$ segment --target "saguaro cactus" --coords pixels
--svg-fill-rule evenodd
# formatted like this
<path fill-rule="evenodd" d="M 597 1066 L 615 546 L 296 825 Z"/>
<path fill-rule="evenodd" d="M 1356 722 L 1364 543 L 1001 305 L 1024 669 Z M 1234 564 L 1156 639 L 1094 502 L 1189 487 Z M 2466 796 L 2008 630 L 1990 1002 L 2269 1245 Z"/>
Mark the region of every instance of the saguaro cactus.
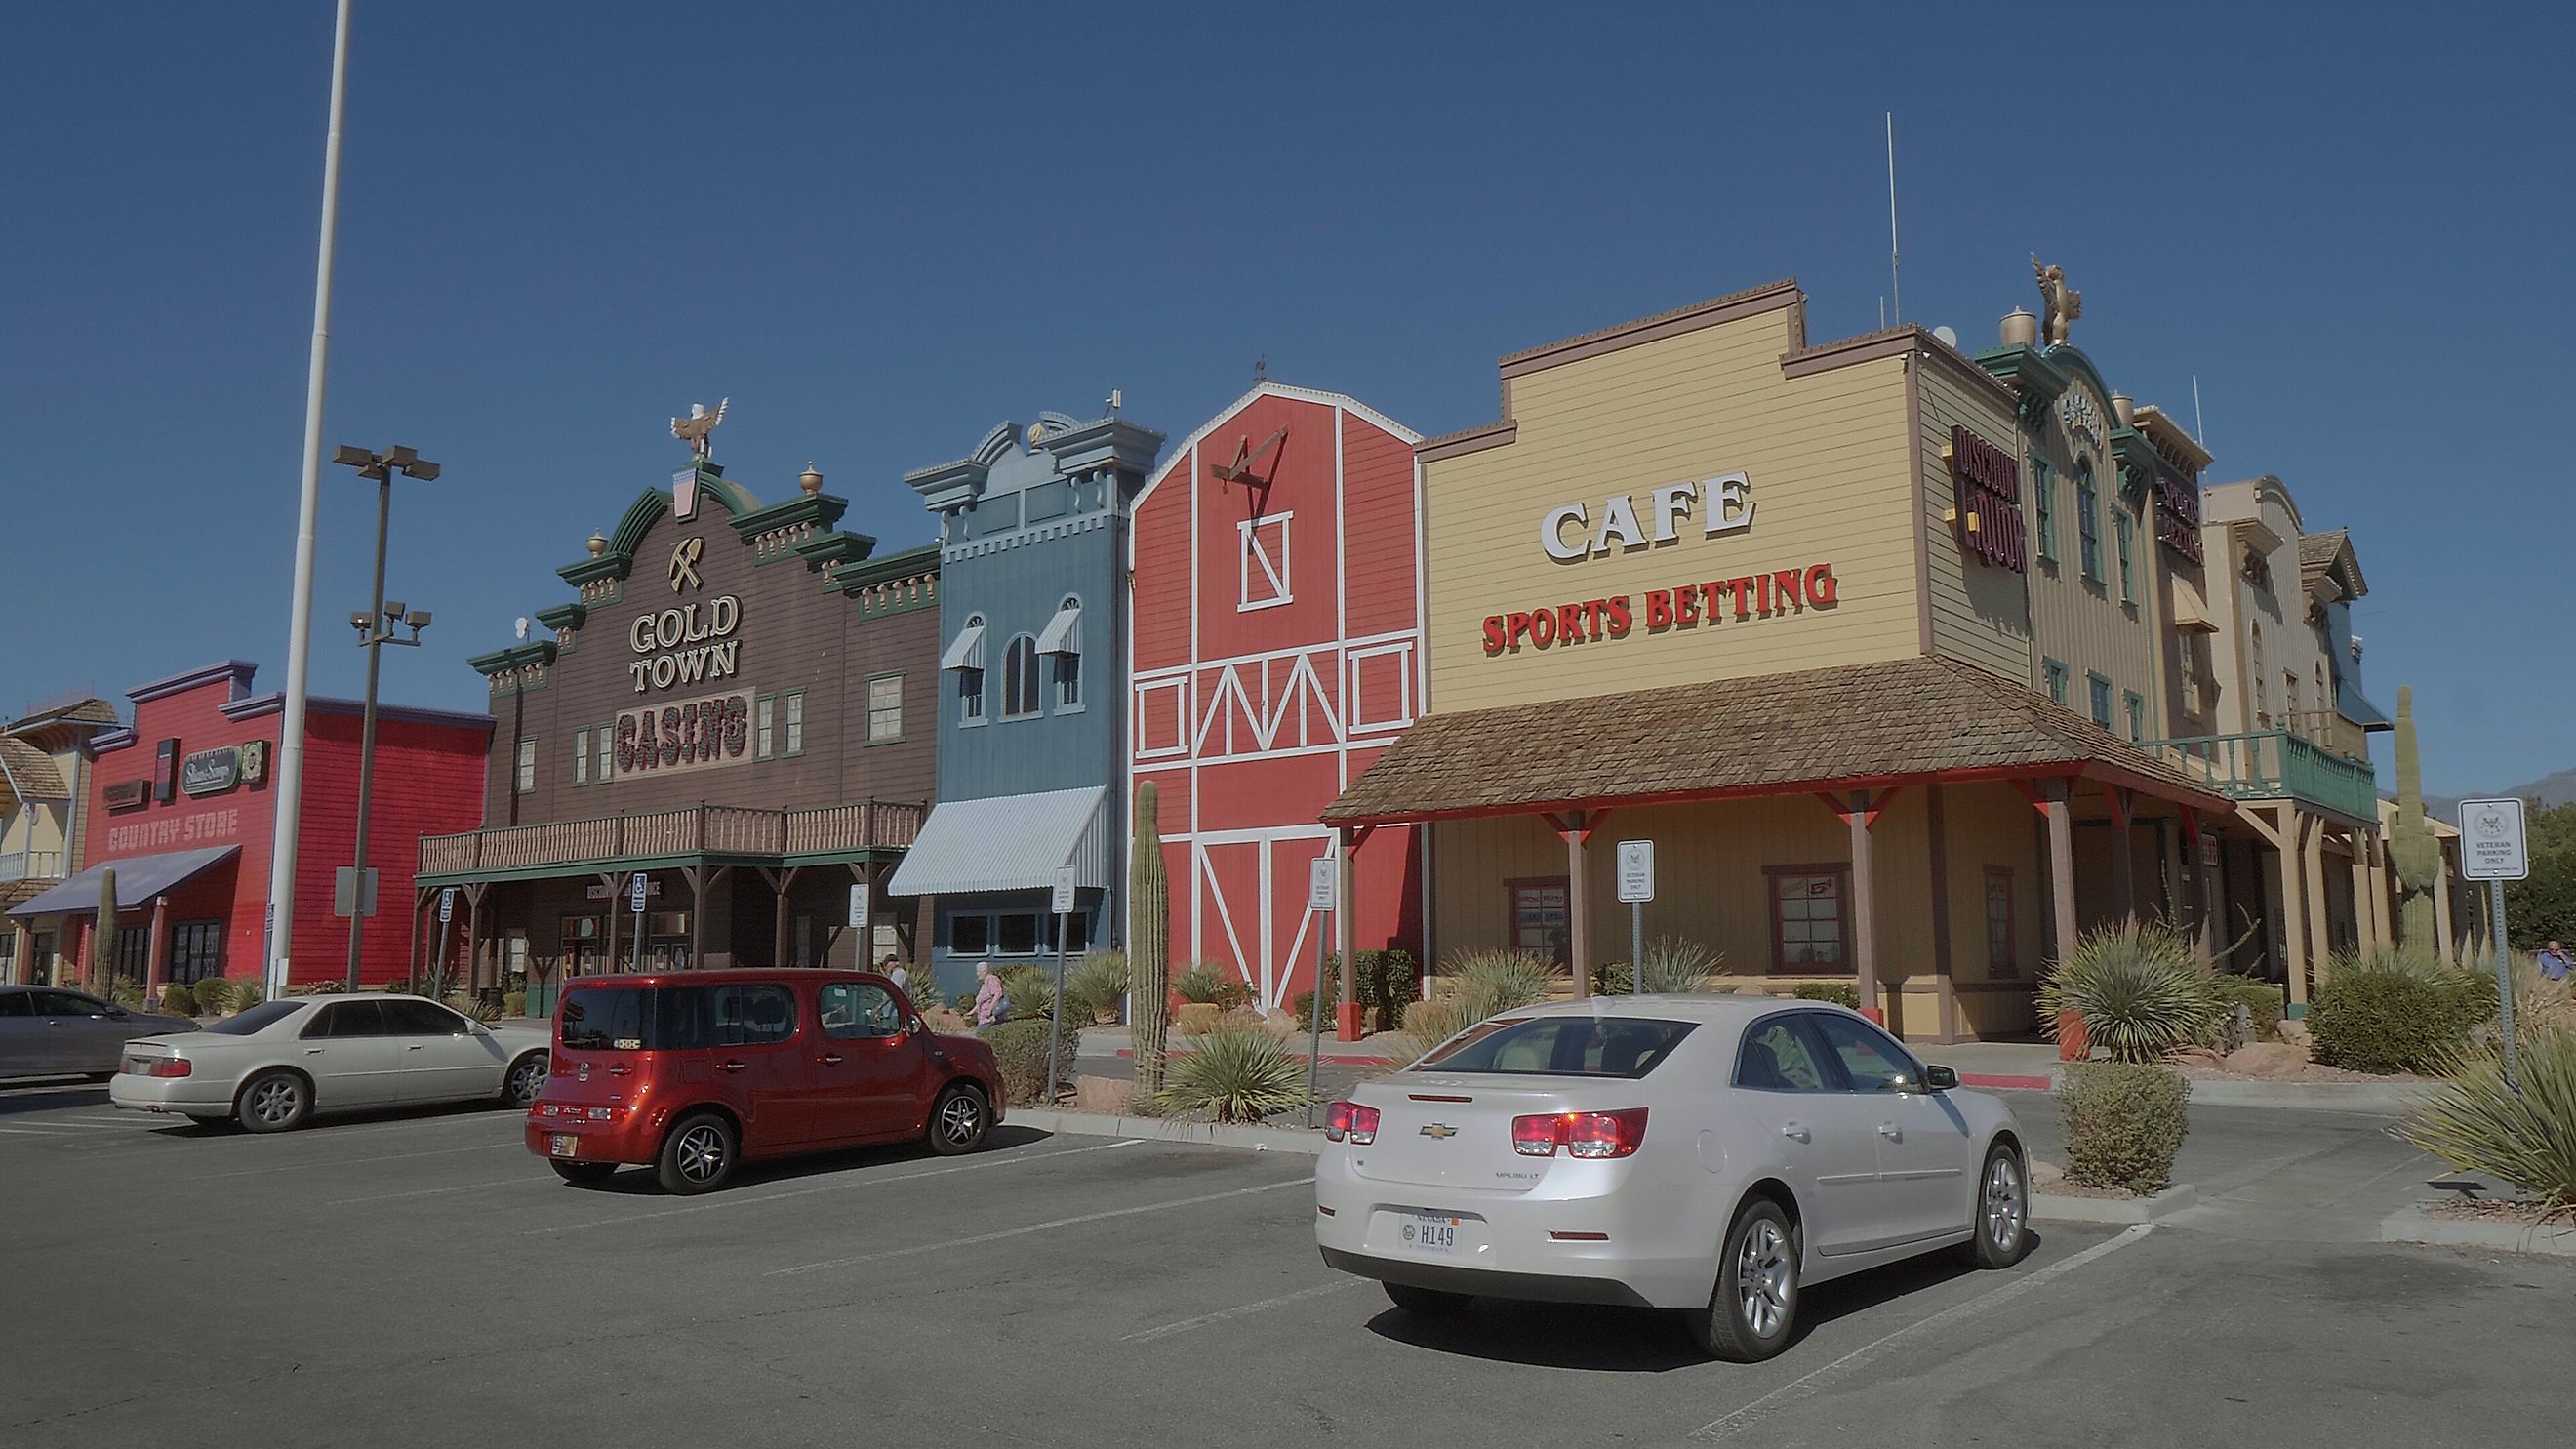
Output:
<path fill-rule="evenodd" d="M 2412 713 L 2411 686 L 2400 685 L 2395 731 L 2399 797 L 2389 848 L 2402 890 L 2399 945 L 2405 953 L 2426 957 L 2438 956 L 2436 907 L 2433 894 L 2439 883 L 2440 865 L 2439 843 L 2427 822 L 2423 806 L 2418 738 Z"/>
<path fill-rule="evenodd" d="M 1157 786 L 1149 780 L 1138 787 L 1130 852 L 1129 935 L 1128 949 L 1131 1022 L 1135 1053 L 1134 1092 L 1138 1103 L 1150 1103 L 1162 1089 L 1169 1010 L 1169 907 L 1166 869 L 1159 839 Z"/>
<path fill-rule="evenodd" d="M 92 944 L 90 986 L 94 993 L 105 999 L 112 990 L 112 974 L 117 932 L 118 903 L 115 870 L 102 871 L 100 886 L 100 897 Z"/>

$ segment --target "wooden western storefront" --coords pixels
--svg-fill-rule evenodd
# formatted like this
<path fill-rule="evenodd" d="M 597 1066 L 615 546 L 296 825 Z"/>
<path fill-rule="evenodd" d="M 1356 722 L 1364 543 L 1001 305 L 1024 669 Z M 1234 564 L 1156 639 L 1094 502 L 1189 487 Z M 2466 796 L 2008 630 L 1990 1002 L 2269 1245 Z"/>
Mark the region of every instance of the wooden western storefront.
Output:
<path fill-rule="evenodd" d="M 1628 912 L 1614 903 L 1612 841 L 1655 841 L 1658 899 L 1646 909 L 1646 935 L 1679 937 L 1718 952 L 1720 972 L 1740 983 L 1845 982 L 1907 1036 L 1939 1041 L 2028 1034 L 2040 965 L 2082 931 L 2125 920 L 2164 919 L 2187 931 L 2205 954 L 2218 948 L 2213 879 L 2193 849 L 2159 852 L 2160 841 L 2194 842 L 2233 808 L 2122 741 L 1970 666 L 1929 658 L 1429 717 L 1334 805 L 1327 820 L 1350 832 L 1407 821 L 1432 828 L 1434 938 L 1442 954 L 1500 946 L 1548 952 L 1555 943 L 1523 933 L 1531 911 L 1564 924 L 1560 955 L 1580 992 L 1594 964 L 1628 958 Z M 2099 835 L 2100 851 L 2078 850 L 2083 835 Z"/>

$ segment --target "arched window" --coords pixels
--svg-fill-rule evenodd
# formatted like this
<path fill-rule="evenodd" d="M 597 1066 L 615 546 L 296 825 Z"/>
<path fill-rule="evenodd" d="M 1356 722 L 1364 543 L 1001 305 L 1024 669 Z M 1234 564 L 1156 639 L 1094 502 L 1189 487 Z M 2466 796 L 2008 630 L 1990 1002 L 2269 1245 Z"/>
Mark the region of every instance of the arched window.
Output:
<path fill-rule="evenodd" d="M 1039 676 L 1037 644 L 1034 637 L 1026 634 L 1013 638 L 1006 652 L 1002 717 L 1009 720 L 1039 714 Z"/>
<path fill-rule="evenodd" d="M 2270 724 L 2268 684 L 2264 663 L 2262 634 L 2258 623 L 2249 624 L 2249 677 L 2252 685 L 2254 723 L 2259 726 Z"/>
<path fill-rule="evenodd" d="M 986 716 L 983 638 L 985 617 L 978 613 L 969 616 L 957 639 L 952 641 L 941 667 L 955 673 L 960 723 L 981 723 Z"/>
<path fill-rule="evenodd" d="M 2100 542 L 2099 497 L 2091 460 L 2083 457 L 2078 463 L 2076 491 L 2078 514 L 2080 568 L 2084 578 L 2097 581 L 2103 578 Z"/>

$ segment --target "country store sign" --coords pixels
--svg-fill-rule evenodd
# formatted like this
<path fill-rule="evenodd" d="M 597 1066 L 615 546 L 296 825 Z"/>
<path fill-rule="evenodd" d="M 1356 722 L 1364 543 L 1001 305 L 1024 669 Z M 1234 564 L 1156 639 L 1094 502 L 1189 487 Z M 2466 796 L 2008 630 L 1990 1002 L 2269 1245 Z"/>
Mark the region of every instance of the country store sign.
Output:
<path fill-rule="evenodd" d="M 1625 593 L 1568 601 L 1545 601 L 1487 616 L 1481 623 L 1486 656 L 1626 638 L 1641 628 L 1649 635 L 1780 617 L 1838 603 L 1838 583 L 1831 563 L 1805 563 L 1671 583 L 1634 596 Z M 1693 531 L 1702 541 L 1749 532 L 1756 511 L 1747 474 L 1736 472 L 1649 489 L 1643 511 L 1632 495 L 1611 495 L 1596 508 L 1587 502 L 1565 502 L 1547 509 L 1538 519 L 1538 543 L 1551 560 L 1570 566 L 1676 543 Z"/>

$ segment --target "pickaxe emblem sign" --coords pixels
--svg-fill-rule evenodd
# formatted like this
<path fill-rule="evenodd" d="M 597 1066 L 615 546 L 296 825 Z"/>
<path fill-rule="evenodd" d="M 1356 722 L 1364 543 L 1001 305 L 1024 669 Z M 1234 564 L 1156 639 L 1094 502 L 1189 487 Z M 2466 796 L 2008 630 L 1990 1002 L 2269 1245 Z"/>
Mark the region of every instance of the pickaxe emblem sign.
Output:
<path fill-rule="evenodd" d="M 675 592 L 703 585 L 696 567 L 703 554 L 704 542 L 703 537 L 690 537 L 674 545 L 670 560 L 670 582 Z"/>

